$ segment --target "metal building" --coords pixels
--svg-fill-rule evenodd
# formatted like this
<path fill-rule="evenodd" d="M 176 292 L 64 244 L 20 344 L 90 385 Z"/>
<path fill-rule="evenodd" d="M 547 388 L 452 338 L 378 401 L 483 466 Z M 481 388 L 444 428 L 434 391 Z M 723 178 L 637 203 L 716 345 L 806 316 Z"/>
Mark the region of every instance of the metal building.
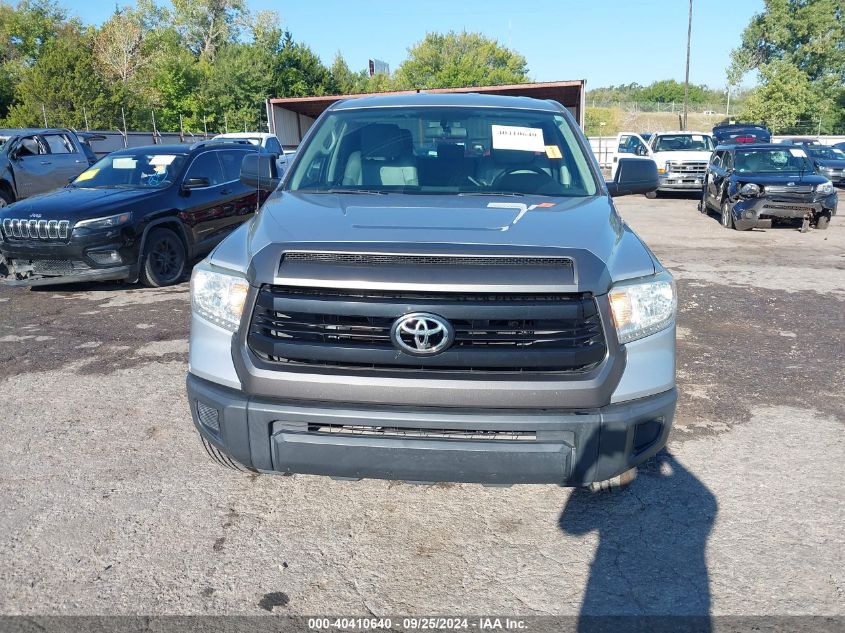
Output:
<path fill-rule="evenodd" d="M 268 99 L 266 105 L 270 132 L 275 134 L 284 146 L 296 146 L 319 115 L 331 105 L 340 100 L 374 95 L 370 94 L 337 95 L 309 97 L 275 98 Z M 477 93 L 527 97 L 556 100 L 569 109 L 582 127 L 584 123 L 586 80 L 566 81 L 440 89 L 426 90 L 431 93 Z M 398 91 L 375 94 L 407 94 L 412 91 Z"/>

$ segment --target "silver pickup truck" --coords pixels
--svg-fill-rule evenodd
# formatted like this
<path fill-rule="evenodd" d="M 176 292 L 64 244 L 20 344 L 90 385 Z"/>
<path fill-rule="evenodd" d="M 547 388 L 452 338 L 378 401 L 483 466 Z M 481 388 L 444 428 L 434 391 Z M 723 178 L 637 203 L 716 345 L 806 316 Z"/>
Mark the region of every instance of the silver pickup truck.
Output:
<path fill-rule="evenodd" d="M 259 154 L 245 158 L 240 176 L 247 184 L 274 191 L 254 220 L 234 232 L 195 269 L 192 280 L 192 323 L 187 391 L 193 419 L 208 453 L 223 465 L 268 473 L 309 473 L 349 479 L 380 478 L 420 482 L 541 483 L 580 486 L 620 480 L 665 444 L 675 411 L 675 290 L 672 278 L 618 214 L 610 197 L 657 188 L 657 166 L 649 159 L 622 158 L 613 182 L 606 183 L 583 135 L 569 112 L 558 103 L 517 97 L 415 94 L 351 99 L 331 106 L 311 129 L 280 183 L 271 156 Z"/>

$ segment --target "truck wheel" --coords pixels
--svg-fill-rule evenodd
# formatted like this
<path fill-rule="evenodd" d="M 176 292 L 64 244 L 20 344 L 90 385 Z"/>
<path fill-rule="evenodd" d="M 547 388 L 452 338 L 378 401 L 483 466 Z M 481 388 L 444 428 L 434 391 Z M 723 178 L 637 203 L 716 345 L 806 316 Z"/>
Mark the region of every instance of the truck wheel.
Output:
<path fill-rule="evenodd" d="M 171 285 L 179 282 L 183 275 L 187 259 L 184 245 L 178 236 L 169 229 L 159 228 L 151 231 L 148 235 L 144 250 L 139 278 L 142 284 L 147 287 L 161 287 Z"/>
<path fill-rule="evenodd" d="M 647 192 L 644 194 L 647 199 L 655 199 L 659 196 L 657 191 L 649 191 L 651 192 Z"/>
<path fill-rule="evenodd" d="M 594 482 L 585 487 L 592 493 L 604 492 L 608 492 L 626 487 L 637 478 L 637 467 L 628 470 L 610 479 L 598 482 Z"/>
<path fill-rule="evenodd" d="M 14 202 L 13 196 L 8 192 L 2 188 L 0 188 L 0 209 Z"/>
<path fill-rule="evenodd" d="M 211 444 L 204 438 L 201 435 L 200 438 L 207 453 L 212 460 L 219 465 L 228 469 L 246 473 L 259 473 L 254 469 L 249 468 L 237 462 Z"/>
<path fill-rule="evenodd" d="M 816 224 L 816 229 L 820 230 L 824 230 L 828 229 L 830 217 L 826 215 L 822 215 L 817 218 Z"/>
<path fill-rule="evenodd" d="M 735 227 L 732 212 L 731 206 L 729 200 L 725 199 L 722 203 L 721 210 L 721 222 L 724 227 L 730 229 Z"/>

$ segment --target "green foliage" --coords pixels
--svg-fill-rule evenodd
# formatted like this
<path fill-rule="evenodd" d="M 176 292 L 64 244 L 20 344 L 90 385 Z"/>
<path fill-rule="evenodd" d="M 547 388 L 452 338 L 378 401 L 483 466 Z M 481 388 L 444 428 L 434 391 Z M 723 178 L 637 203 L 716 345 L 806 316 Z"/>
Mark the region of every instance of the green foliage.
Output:
<path fill-rule="evenodd" d="M 283 36 L 281 49 L 275 59 L 273 88 L 276 96 L 283 97 L 322 95 L 333 93 L 332 77 L 329 71 L 307 45 L 294 42 L 291 33 L 286 31 Z"/>
<path fill-rule="evenodd" d="M 590 90 L 587 95 L 588 102 L 595 102 L 604 104 L 623 103 L 671 103 L 682 104 L 684 99 L 684 84 L 673 79 L 656 81 L 647 86 L 634 83 Z M 724 92 L 720 90 L 714 90 L 705 85 L 697 85 L 691 84 L 689 88 L 689 102 L 694 105 L 718 103 L 724 100 L 725 96 Z"/>
<path fill-rule="evenodd" d="M 618 134 L 620 130 L 620 111 L 616 108 L 594 107 L 587 107 L 585 113 L 585 134 L 589 136 L 608 136 Z"/>
<path fill-rule="evenodd" d="M 752 91 L 742 113 L 742 117 L 754 117 L 770 124 L 778 131 L 792 129 L 800 121 L 829 123 L 822 128 L 832 131 L 845 129 L 845 87 L 845 6 L 841 0 L 766 0 L 764 10 L 753 17 L 743 33 L 740 47 L 733 52 L 731 66 L 728 70 L 729 79 L 735 79 L 752 70 L 759 70 L 762 84 Z"/>
<path fill-rule="evenodd" d="M 428 33 L 422 41 L 408 49 L 409 57 L 398 68 L 395 77 L 395 85 L 401 89 L 441 88 L 522 83 L 528 81 L 526 60 L 523 56 L 478 33 L 450 32 L 445 34 Z"/>

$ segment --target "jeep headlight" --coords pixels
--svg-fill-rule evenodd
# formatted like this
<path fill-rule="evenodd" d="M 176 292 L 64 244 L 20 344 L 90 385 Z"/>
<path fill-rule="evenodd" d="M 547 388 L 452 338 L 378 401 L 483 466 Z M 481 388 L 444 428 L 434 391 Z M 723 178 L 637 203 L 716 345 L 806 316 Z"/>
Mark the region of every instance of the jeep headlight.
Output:
<path fill-rule="evenodd" d="M 227 330 L 234 332 L 238 329 L 249 286 L 245 278 L 238 274 L 203 262 L 194 269 L 191 280 L 191 303 L 193 312 L 199 316 Z"/>
<path fill-rule="evenodd" d="M 761 191 L 761 187 L 756 184 L 752 183 L 747 183 L 740 188 L 740 194 L 744 196 L 755 197 L 759 195 Z"/>
<path fill-rule="evenodd" d="M 820 194 L 827 195 L 831 195 L 834 191 L 834 187 L 832 183 L 828 181 L 829 182 L 822 183 L 816 186 L 816 192 Z"/>
<path fill-rule="evenodd" d="M 619 283 L 612 288 L 608 295 L 618 339 L 621 345 L 653 334 L 668 327 L 674 322 L 677 306 L 677 300 L 674 281 L 670 275 L 664 272 L 649 278 L 643 278 Z"/>
<path fill-rule="evenodd" d="M 99 229 L 111 228 L 125 224 L 131 220 L 132 216 L 131 212 L 125 212 L 123 213 L 109 216 L 78 221 L 74 226 L 74 228 Z"/>

